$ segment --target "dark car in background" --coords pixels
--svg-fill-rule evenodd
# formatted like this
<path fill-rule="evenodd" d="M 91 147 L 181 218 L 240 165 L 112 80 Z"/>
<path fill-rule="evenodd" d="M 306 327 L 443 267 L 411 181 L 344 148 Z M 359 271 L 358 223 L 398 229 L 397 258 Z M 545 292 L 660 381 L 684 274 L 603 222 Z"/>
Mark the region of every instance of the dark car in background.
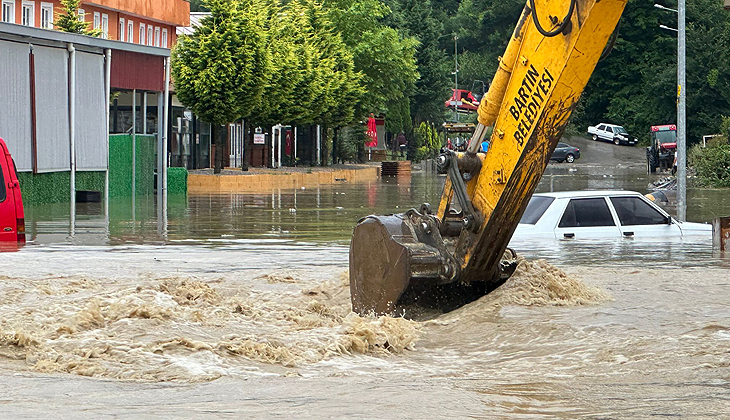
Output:
<path fill-rule="evenodd" d="M 554 151 L 550 159 L 556 161 L 560 163 L 564 161 L 572 164 L 575 160 L 580 158 L 580 152 L 579 148 L 566 144 L 568 143 L 559 142 Z"/>

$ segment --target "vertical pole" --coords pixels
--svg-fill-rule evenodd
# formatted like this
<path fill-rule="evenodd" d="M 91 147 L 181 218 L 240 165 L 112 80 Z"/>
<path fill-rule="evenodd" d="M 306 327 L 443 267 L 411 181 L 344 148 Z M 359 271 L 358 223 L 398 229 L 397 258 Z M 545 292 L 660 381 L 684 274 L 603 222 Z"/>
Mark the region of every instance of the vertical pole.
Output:
<path fill-rule="evenodd" d="M 316 129 L 317 131 L 316 149 L 317 157 L 317 165 L 321 165 L 321 134 L 320 125 L 317 125 Z"/>
<path fill-rule="evenodd" d="M 76 51 L 73 43 L 66 45 L 69 52 L 69 127 L 70 167 L 70 236 L 75 237 L 76 195 L 76 170 L 75 129 L 76 109 L 75 105 L 76 99 L 75 91 L 76 87 Z"/>
<path fill-rule="evenodd" d="M 141 111 L 142 125 L 142 132 L 144 135 L 148 134 L 147 127 L 147 93 L 145 90 L 142 94 L 142 107 Z"/>
<path fill-rule="evenodd" d="M 280 123 L 279 125 L 279 130 L 278 135 L 279 133 L 278 144 L 278 149 L 277 153 L 278 161 L 278 165 L 279 169 L 282 165 L 282 141 L 283 127 Z"/>
<path fill-rule="evenodd" d="M 455 52 L 454 50 L 455 66 L 455 93 L 457 93 L 458 87 L 458 70 L 459 72 L 458 65 L 458 35 L 454 34 Z M 457 110 L 458 105 L 455 104 L 454 107 L 455 115 L 455 119 L 457 123 L 459 119 L 458 108 Z M 456 98 L 456 102 L 458 102 L 458 95 Z"/>
<path fill-rule="evenodd" d="M 162 238 L 164 238 L 164 225 L 163 218 L 164 214 L 163 210 L 164 206 L 163 175 L 166 160 L 164 156 L 163 141 L 163 137 L 161 129 L 162 121 L 162 115 L 164 111 L 164 100 L 162 92 L 157 92 L 157 128 L 157 207 L 157 221 L 158 235 Z"/>
<path fill-rule="evenodd" d="M 137 106 L 136 97 L 137 99 L 137 93 L 136 89 L 133 89 L 132 94 L 132 152 L 132 172 L 131 176 L 132 196 L 132 201 L 133 221 L 134 219 L 136 200 L 136 128 Z"/>
<path fill-rule="evenodd" d="M 111 49 L 105 49 L 105 85 L 106 121 L 105 119 L 106 127 L 105 137 L 107 152 L 107 166 L 105 174 L 104 195 L 104 199 L 105 217 L 107 225 L 107 230 L 109 230 L 109 169 L 110 165 L 109 142 L 109 128 L 110 106 L 111 83 L 110 79 L 111 75 L 111 58 L 112 53 Z"/>
<path fill-rule="evenodd" d="M 686 135 L 687 131 L 686 122 L 686 57 L 686 44 L 685 39 L 686 29 L 685 25 L 686 13 L 685 0 L 678 0 L 678 7 L 678 97 L 677 120 L 678 139 L 677 150 L 677 215 L 680 222 L 686 221 L 687 198 L 686 195 L 686 154 L 687 150 Z"/>
<path fill-rule="evenodd" d="M 275 135 L 276 131 L 275 127 L 272 127 L 271 130 L 271 160 L 270 158 L 271 164 L 271 168 L 275 168 L 275 145 L 276 137 Z"/>
<path fill-rule="evenodd" d="M 163 227 L 164 225 L 163 233 L 166 239 L 167 235 L 167 194 L 168 190 L 167 183 L 168 153 L 168 128 L 170 105 L 170 94 L 169 90 L 170 86 L 170 57 L 166 57 L 164 62 L 165 68 L 164 103 L 164 116 L 162 130 L 163 135 L 162 136 L 163 166 L 162 175 L 162 199 Z"/>
<path fill-rule="evenodd" d="M 294 163 L 293 166 L 296 166 L 297 162 L 297 144 L 298 136 L 297 138 L 298 130 L 298 126 L 295 126 L 294 129 L 294 136 L 293 159 Z"/>

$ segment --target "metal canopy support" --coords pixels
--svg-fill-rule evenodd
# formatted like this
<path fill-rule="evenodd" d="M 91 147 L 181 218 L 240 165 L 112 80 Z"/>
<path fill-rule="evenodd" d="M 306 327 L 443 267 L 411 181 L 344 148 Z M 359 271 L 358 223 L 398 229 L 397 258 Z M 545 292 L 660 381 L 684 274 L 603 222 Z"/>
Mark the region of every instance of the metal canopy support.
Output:
<path fill-rule="evenodd" d="M 133 220 L 134 218 L 135 209 L 136 201 L 136 128 L 137 106 L 137 93 L 136 89 L 133 89 L 132 94 L 132 143 L 132 172 L 131 176 L 132 188 L 132 200 Z"/>
<path fill-rule="evenodd" d="M 145 136 L 146 135 L 148 134 L 147 125 L 147 93 L 146 91 L 142 93 L 142 107 L 141 111 L 142 123 L 142 132 Z"/>
<path fill-rule="evenodd" d="M 105 138 L 107 149 L 107 162 L 105 174 L 104 197 L 105 217 L 108 231 L 109 227 L 109 169 L 110 165 L 109 144 L 109 131 L 110 105 L 111 83 L 111 61 L 112 49 L 105 49 L 105 82 L 106 122 L 105 120 L 106 127 Z"/>
<path fill-rule="evenodd" d="M 316 148 L 317 158 L 317 165 L 321 165 L 321 129 L 319 124 L 316 128 L 317 132 Z"/>
<path fill-rule="evenodd" d="M 280 168 L 282 165 L 282 137 L 283 127 L 280 123 L 278 126 L 278 149 L 277 153 L 278 159 L 278 167 Z"/>
<path fill-rule="evenodd" d="M 72 42 L 66 46 L 69 53 L 69 137 L 70 159 L 69 158 L 70 171 L 70 236 L 75 237 L 76 207 L 76 160 L 75 131 L 76 109 L 75 105 L 76 99 L 75 91 L 76 89 L 76 51 Z"/>

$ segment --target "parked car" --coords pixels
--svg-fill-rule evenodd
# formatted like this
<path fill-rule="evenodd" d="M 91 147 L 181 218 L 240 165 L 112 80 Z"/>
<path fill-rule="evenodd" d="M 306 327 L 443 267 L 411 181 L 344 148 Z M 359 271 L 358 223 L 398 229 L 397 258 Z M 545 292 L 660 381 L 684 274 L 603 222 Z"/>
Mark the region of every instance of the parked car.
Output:
<path fill-rule="evenodd" d="M 0 137 L 0 247 L 5 248 L 14 248 L 25 243 L 25 230 L 24 211 L 19 182 L 16 171 L 14 162 L 4 141 Z"/>
<path fill-rule="evenodd" d="M 574 191 L 568 192 L 534 194 L 514 234 L 514 238 L 527 238 L 532 237 L 566 239 L 655 238 L 666 238 L 702 235 L 710 238 L 712 234 L 712 225 L 677 221 L 640 193 L 629 191 Z"/>
<path fill-rule="evenodd" d="M 568 143 L 559 142 L 556 147 L 550 159 L 556 161 L 560 163 L 564 161 L 568 163 L 573 163 L 575 160 L 580 158 L 580 149 L 570 145 L 566 144 Z"/>
<path fill-rule="evenodd" d="M 612 142 L 617 145 L 621 144 L 634 145 L 638 142 L 638 139 L 630 136 L 626 130 L 622 126 L 604 123 L 602 123 L 595 126 L 588 127 L 588 133 L 594 141 L 600 140 Z"/>

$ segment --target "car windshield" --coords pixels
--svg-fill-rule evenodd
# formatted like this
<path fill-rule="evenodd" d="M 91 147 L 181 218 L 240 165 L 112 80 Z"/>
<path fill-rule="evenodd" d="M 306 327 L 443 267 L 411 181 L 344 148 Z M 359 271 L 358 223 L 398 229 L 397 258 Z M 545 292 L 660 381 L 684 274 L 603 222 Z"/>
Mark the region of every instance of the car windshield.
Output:
<path fill-rule="evenodd" d="M 551 197 L 537 196 L 533 196 L 530 200 L 528 204 L 527 208 L 520 221 L 520 224 L 528 224 L 532 225 L 536 224 L 545 212 L 550 205 L 555 199 Z"/>
<path fill-rule="evenodd" d="M 627 133 L 625 129 L 623 127 L 619 126 L 618 127 L 614 127 L 614 132 L 617 133 L 623 134 Z"/>
<path fill-rule="evenodd" d="M 662 144 L 667 143 L 676 143 L 676 131 L 672 130 L 667 130 L 669 131 L 660 131 L 654 132 L 655 135 L 657 140 Z"/>

